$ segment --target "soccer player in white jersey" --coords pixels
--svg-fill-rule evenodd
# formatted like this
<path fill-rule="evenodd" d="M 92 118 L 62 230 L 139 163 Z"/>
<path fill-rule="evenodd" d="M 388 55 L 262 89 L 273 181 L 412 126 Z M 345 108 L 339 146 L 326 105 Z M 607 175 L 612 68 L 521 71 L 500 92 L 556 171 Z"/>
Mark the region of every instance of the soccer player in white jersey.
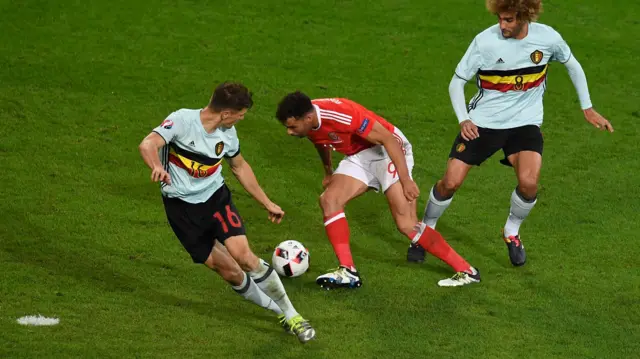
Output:
<path fill-rule="evenodd" d="M 523 266 L 526 260 L 525 250 L 519 235 L 519 228 L 536 203 L 539 177 L 542 162 L 543 140 L 540 130 L 543 119 L 543 96 L 546 86 L 546 77 L 550 63 L 554 61 L 564 64 L 575 87 L 585 119 L 598 129 L 613 132 L 612 124 L 593 109 L 583 69 L 560 34 L 551 27 L 535 22 L 541 10 L 541 0 L 486 0 L 487 9 L 498 17 L 498 23 L 476 35 L 457 67 L 449 86 L 451 101 L 461 129 L 453 144 L 445 174 L 431 190 L 423 220 L 428 226 L 435 228 L 437 221 L 451 202 L 454 194 L 461 185 L 472 166 L 478 166 L 501 148 L 504 154 L 501 163 L 514 168 L 518 184 L 512 193 L 510 210 L 502 235 L 507 246 L 511 263 L 515 266 Z M 479 90 L 466 107 L 464 92 L 465 84 L 475 78 Z M 408 260 L 417 261 L 425 256 L 421 248 L 411 247 L 408 254 Z"/>
<path fill-rule="evenodd" d="M 315 336 L 315 331 L 310 325 L 293 307 L 277 274 L 266 262 L 256 256 L 250 249 L 242 220 L 232 201 L 231 194 L 222 177 L 222 159 L 226 160 L 232 172 L 245 189 L 268 211 L 270 221 L 279 223 L 284 215 L 282 209 L 270 200 L 259 185 L 251 167 L 243 158 L 234 124 L 243 119 L 246 112 L 253 104 L 251 94 L 244 85 L 237 83 L 223 83 L 216 88 L 208 105 L 201 109 L 181 109 L 172 113 L 141 142 L 139 149 L 143 160 L 152 169 L 151 178 L 153 182 L 161 182 L 161 191 L 168 221 L 174 232 L 195 263 L 202 263 L 219 274 L 240 295 L 260 306 L 275 311 L 284 329 L 295 334 L 302 343 L 307 342 Z"/>

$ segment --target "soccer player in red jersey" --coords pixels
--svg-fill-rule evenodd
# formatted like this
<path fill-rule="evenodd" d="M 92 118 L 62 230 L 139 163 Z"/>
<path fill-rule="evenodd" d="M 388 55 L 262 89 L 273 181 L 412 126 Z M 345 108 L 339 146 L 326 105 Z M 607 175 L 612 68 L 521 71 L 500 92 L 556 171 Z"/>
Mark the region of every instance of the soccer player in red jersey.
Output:
<path fill-rule="evenodd" d="M 286 95 L 278 105 L 276 116 L 286 127 L 288 135 L 308 138 L 316 147 L 324 166 L 325 174 L 323 181 L 324 191 L 320 197 L 320 205 L 323 211 L 325 230 L 341 266 L 335 271 L 319 276 L 315 282 L 324 288 L 331 289 L 340 287 L 355 288 L 362 286 L 360 275 L 355 266 L 349 245 L 350 233 L 344 210 L 345 205 L 354 198 L 364 193 L 370 188 L 384 193 L 399 231 L 413 242 L 451 266 L 456 273 L 453 277 L 438 281 L 439 286 L 458 286 L 481 281 L 479 271 L 468 263 L 452 249 L 438 232 L 417 220 L 416 201 L 420 191 L 410 175 L 414 163 L 412 146 L 401 131 L 386 120 L 359 104 L 344 98 L 312 99 L 298 91 Z M 346 155 L 334 172 L 331 160 L 331 149 Z"/>

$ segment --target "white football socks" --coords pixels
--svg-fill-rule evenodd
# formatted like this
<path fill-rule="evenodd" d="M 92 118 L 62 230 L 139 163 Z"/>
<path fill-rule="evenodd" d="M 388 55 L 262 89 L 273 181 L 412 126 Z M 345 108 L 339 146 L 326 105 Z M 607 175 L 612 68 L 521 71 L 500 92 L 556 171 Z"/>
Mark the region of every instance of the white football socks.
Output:
<path fill-rule="evenodd" d="M 231 286 L 235 291 L 244 298 L 254 303 L 259 306 L 272 311 L 279 315 L 283 313 L 276 303 L 263 292 L 256 284 L 251 277 L 247 275 L 243 271 L 244 278 L 242 284 L 238 286 Z"/>
<path fill-rule="evenodd" d="M 433 186 L 430 191 L 428 203 L 423 216 L 422 222 L 433 229 L 435 229 L 438 220 L 451 203 L 453 197 L 442 201 L 435 198 L 434 194 L 435 186 Z"/>
<path fill-rule="evenodd" d="M 519 232 L 519 228 L 524 220 L 528 215 L 533 207 L 534 207 L 538 199 L 534 199 L 533 201 L 528 201 L 520 196 L 517 192 L 517 190 L 513 190 L 511 197 L 511 203 L 510 212 L 505 225 L 504 230 L 504 237 L 507 238 L 511 236 L 517 236 Z"/>
<path fill-rule="evenodd" d="M 288 320 L 294 317 L 298 314 L 288 297 L 280 278 L 276 272 L 263 260 L 259 258 L 259 266 L 255 271 L 249 272 L 249 274 L 259 288 L 280 307 L 284 313 L 287 320 Z"/>

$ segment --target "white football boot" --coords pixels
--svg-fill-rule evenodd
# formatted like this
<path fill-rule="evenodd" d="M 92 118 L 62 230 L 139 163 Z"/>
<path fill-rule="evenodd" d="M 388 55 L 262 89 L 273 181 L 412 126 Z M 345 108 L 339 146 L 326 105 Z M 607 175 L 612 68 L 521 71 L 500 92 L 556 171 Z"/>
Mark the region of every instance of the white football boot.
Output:
<path fill-rule="evenodd" d="M 361 287 L 362 283 L 360 279 L 359 273 L 355 270 L 353 271 L 345 267 L 340 267 L 335 270 L 317 277 L 316 282 L 319 285 L 323 288 L 329 290 L 337 288 L 348 288 L 353 289 Z"/>
<path fill-rule="evenodd" d="M 445 279 L 438 281 L 438 286 L 445 287 L 464 286 L 473 283 L 480 283 L 480 273 L 476 268 L 472 267 L 471 268 L 472 273 L 462 272 L 458 272 L 450 278 Z"/>

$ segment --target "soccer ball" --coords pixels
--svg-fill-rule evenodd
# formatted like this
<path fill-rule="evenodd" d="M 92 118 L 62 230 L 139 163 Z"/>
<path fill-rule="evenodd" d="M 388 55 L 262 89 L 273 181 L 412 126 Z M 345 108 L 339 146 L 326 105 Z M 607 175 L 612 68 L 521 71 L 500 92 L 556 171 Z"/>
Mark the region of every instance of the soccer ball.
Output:
<path fill-rule="evenodd" d="M 309 251 L 300 242 L 293 240 L 288 240 L 279 244 L 273 253 L 272 262 L 273 267 L 280 276 L 287 277 L 297 277 L 305 273 L 309 267 Z"/>

